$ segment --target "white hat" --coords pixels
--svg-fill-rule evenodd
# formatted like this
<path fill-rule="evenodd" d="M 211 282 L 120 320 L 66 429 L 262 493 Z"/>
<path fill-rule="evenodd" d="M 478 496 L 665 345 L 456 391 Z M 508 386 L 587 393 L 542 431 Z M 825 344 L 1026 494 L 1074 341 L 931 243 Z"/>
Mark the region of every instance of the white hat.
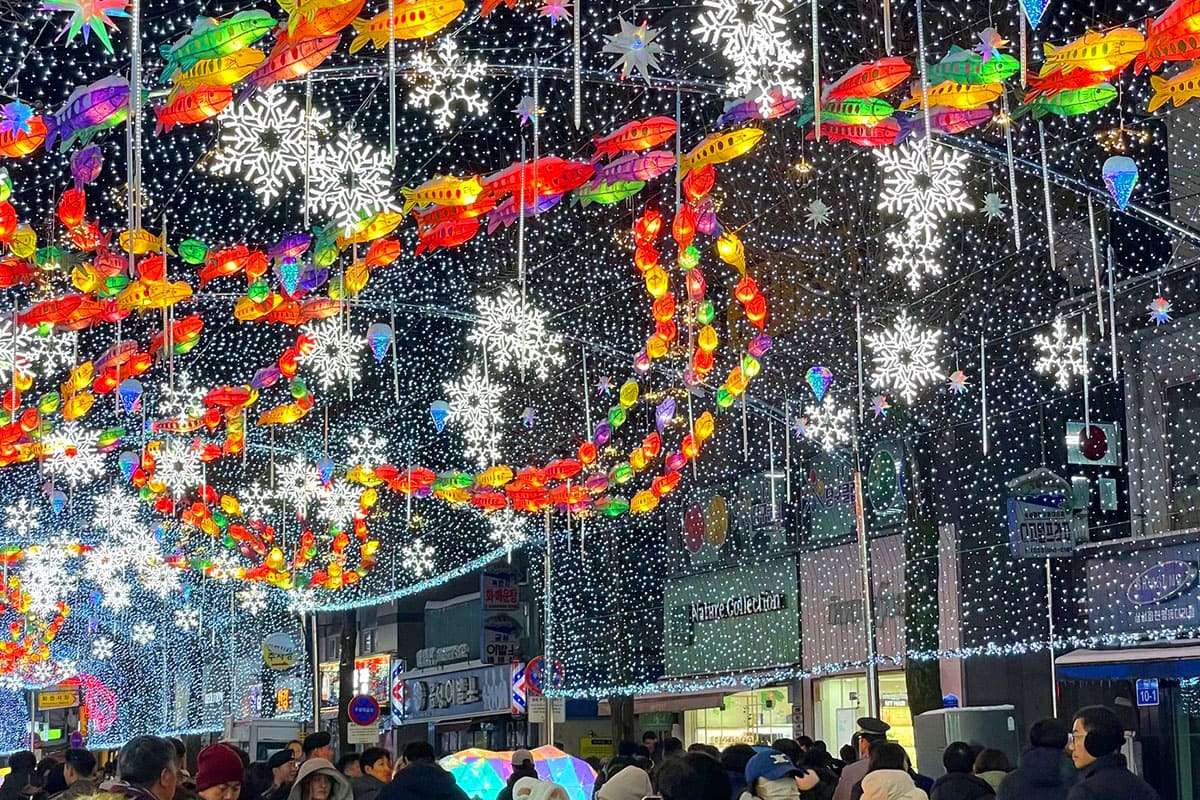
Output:
<path fill-rule="evenodd" d="M 566 790 L 561 786 L 555 783 L 526 777 L 518 780 L 514 785 L 512 794 L 513 800 L 570 800 Z"/>

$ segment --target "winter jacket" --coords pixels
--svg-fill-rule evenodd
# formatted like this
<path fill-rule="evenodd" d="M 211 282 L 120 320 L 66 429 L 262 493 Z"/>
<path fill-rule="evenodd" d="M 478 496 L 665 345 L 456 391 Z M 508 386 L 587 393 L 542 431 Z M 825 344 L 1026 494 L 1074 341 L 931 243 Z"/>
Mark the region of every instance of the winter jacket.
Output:
<path fill-rule="evenodd" d="M 924 792 L 917 788 L 912 778 L 907 772 L 900 770 L 881 769 L 870 772 L 862 779 L 863 800 L 927 800 Z"/>
<path fill-rule="evenodd" d="M 354 800 L 375 800 L 386 784 L 373 775 L 365 774 L 351 780 L 351 784 Z"/>
<path fill-rule="evenodd" d="M 514 794 L 513 790 L 516 783 L 523 777 L 532 777 L 537 780 L 537 774 L 535 769 L 515 769 L 509 776 L 507 780 L 506 785 L 496 796 L 496 800 L 513 800 Z"/>
<path fill-rule="evenodd" d="M 992 770 L 979 773 L 976 776 L 985 781 L 992 788 L 993 792 L 997 791 L 1000 784 L 1006 776 L 1007 772 L 1000 770 Z"/>
<path fill-rule="evenodd" d="M 866 775 L 869 768 L 869 761 L 866 757 L 846 765 L 843 769 L 834 796 L 834 800 L 852 800 L 854 788 Z"/>
<path fill-rule="evenodd" d="M 354 800 L 354 793 L 349 781 L 329 760 L 321 758 L 309 758 L 300 767 L 295 781 L 288 795 L 288 800 L 304 800 L 303 790 L 307 780 L 315 774 L 325 775 L 332 780 L 332 786 L 330 800 Z"/>
<path fill-rule="evenodd" d="M 736 772 L 727 770 L 726 775 L 728 776 L 731 788 L 730 800 L 738 800 L 747 789 L 747 783 L 745 777 L 744 772 Z"/>
<path fill-rule="evenodd" d="M 997 800 L 1065 800 L 1070 787 L 1074 782 L 1077 773 L 1066 750 L 1042 747 L 1035 747 L 1021 756 L 1019 767 L 1007 775 L 1001 783 L 996 794 Z"/>
<path fill-rule="evenodd" d="M 87 798 L 100 792 L 98 782 L 91 779 L 79 778 L 65 790 L 53 796 L 50 800 L 78 800 L 81 798 Z"/>
<path fill-rule="evenodd" d="M 820 781 L 815 787 L 800 792 L 800 800 L 832 800 L 838 781 L 831 770 L 821 767 L 806 766 L 804 768 L 818 777 Z"/>
<path fill-rule="evenodd" d="M 1118 752 L 1102 757 L 1080 771 L 1080 779 L 1068 793 L 1067 800 L 1160 800 L 1159 795 L 1149 784 L 1128 770 L 1124 756 Z"/>
<path fill-rule="evenodd" d="M 436 763 L 418 761 L 412 762 L 397 772 L 392 782 L 383 789 L 376 800 L 471 800 L 468 796 L 456 783 L 453 776 Z"/>
<path fill-rule="evenodd" d="M 973 774 L 965 773 L 948 773 L 935 781 L 930 794 L 930 800 L 982 800 L 986 798 L 993 800 L 995 795 L 991 786 L 986 782 Z"/>

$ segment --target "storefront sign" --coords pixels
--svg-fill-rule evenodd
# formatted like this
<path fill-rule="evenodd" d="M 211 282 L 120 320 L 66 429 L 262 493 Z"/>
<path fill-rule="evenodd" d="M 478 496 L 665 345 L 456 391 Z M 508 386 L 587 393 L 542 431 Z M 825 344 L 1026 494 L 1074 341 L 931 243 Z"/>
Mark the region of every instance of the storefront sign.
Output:
<path fill-rule="evenodd" d="M 689 619 L 692 623 L 709 622 L 783 610 L 786 606 L 787 597 L 779 592 L 759 592 L 759 593 L 731 598 L 715 603 L 708 603 L 700 601 L 693 603 L 690 609 Z"/>
<path fill-rule="evenodd" d="M 513 611 L 520 607 L 519 573 L 514 570 L 506 569 L 488 568 L 481 573 L 480 591 L 481 607 L 484 612 L 503 611 Z"/>
<path fill-rule="evenodd" d="M 509 664 L 518 658 L 519 645 L 523 630 L 521 624 L 510 614 L 496 614 L 485 618 L 481 631 L 481 661 L 490 664 Z"/>
<path fill-rule="evenodd" d="M 389 654 L 356 658 L 353 679 L 356 694 L 369 694 L 382 704 L 387 703 L 390 697 L 391 684 L 391 658 Z M 324 662 L 319 665 L 321 696 L 321 708 L 323 714 L 335 713 L 339 705 L 340 669 L 340 662 Z"/>
<path fill-rule="evenodd" d="M 79 702 L 77 689 L 49 689 L 37 691 L 37 704 L 38 710 L 46 710 L 78 707 Z"/>
<path fill-rule="evenodd" d="M 822 452 L 814 457 L 806 474 L 798 475 L 794 489 L 800 494 L 802 523 L 809 531 L 809 542 L 817 546 L 825 546 L 844 541 L 855 535 L 856 525 L 854 510 L 854 486 L 852 473 L 845 459 Z"/>
<path fill-rule="evenodd" d="M 1069 483 L 1048 470 L 1039 468 L 1008 483 L 1007 517 L 1010 541 L 1014 555 L 1019 558 L 1042 558 L 1071 557 L 1075 552 L 1077 523 L 1073 506 L 1073 494 Z"/>
<path fill-rule="evenodd" d="M 1200 548 L 1193 544 L 1159 548 L 1121 556 L 1090 558 L 1085 563 L 1091 632 L 1147 632 L 1200 624 L 1200 605 L 1197 601 L 1198 562 L 1200 558 Z"/>
<path fill-rule="evenodd" d="M 403 717 L 407 724 L 415 721 L 496 713 L 507 713 L 510 708 L 511 672 L 508 666 L 494 666 L 431 674 L 408 673 L 400 679 L 404 686 L 399 690 L 405 699 Z"/>
<path fill-rule="evenodd" d="M 1136 696 L 1137 706 L 1142 707 L 1159 705 L 1159 680 L 1155 678 L 1136 679 Z"/>
<path fill-rule="evenodd" d="M 470 660 L 470 647 L 465 643 L 442 647 L 426 648 L 418 651 L 416 655 L 416 666 L 420 669 L 434 667 L 446 664 Z"/>
<path fill-rule="evenodd" d="M 590 737 L 581 737 L 579 741 L 578 757 L 584 759 L 594 757 L 603 761 L 610 758 L 614 755 L 613 742 L 612 738 L 601 738 L 592 736 Z"/>

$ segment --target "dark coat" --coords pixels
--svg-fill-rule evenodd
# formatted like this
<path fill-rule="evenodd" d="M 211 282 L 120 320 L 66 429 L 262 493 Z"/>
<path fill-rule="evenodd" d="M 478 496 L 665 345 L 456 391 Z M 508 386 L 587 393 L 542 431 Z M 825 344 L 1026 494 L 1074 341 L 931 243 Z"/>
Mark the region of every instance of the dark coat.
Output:
<path fill-rule="evenodd" d="M 1075 770 L 1067 753 L 1060 749 L 1036 747 L 1022 755 L 1019 767 L 1004 778 L 997 792 L 997 800 L 1064 800 L 1075 778 Z"/>
<path fill-rule="evenodd" d="M 413 762 L 396 774 L 392 782 L 379 793 L 377 800 L 471 800 L 456 783 L 452 775 L 435 763 L 423 762 Z"/>
<path fill-rule="evenodd" d="M 948 773 L 935 781 L 930 794 L 930 800 L 982 800 L 996 797 L 990 785 L 980 778 L 972 774 L 966 773 Z"/>
<path fill-rule="evenodd" d="M 496 800 L 512 800 L 513 796 L 512 794 L 514 785 L 523 777 L 530 777 L 538 780 L 538 775 L 535 768 L 515 768 L 507 780 L 506 785 L 496 796 Z"/>
<path fill-rule="evenodd" d="M 365 774 L 350 780 L 354 795 L 354 800 L 375 800 L 386 785 L 373 775 Z"/>
<path fill-rule="evenodd" d="M 1160 800 L 1159 795 L 1149 784 L 1128 770 L 1124 756 L 1117 752 L 1100 758 L 1079 772 L 1079 780 L 1068 793 L 1067 800 Z"/>

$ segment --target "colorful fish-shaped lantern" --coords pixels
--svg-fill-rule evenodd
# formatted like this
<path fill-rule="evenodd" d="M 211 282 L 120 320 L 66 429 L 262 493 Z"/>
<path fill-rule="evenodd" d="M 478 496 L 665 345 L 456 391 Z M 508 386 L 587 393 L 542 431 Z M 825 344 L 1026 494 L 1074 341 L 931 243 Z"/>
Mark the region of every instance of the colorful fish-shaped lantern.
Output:
<path fill-rule="evenodd" d="M 1048 114 L 1054 114 L 1060 116 L 1076 116 L 1092 112 L 1112 102 L 1117 96 L 1117 90 L 1112 84 L 1103 83 L 1097 86 L 1062 91 L 1053 95 L 1036 97 L 1028 104 L 1018 107 L 1012 114 L 1015 119 L 1031 112 L 1035 120 Z"/>
<path fill-rule="evenodd" d="M 1057 70 L 1066 75 L 1077 69 L 1092 72 L 1102 72 L 1122 69 L 1145 49 L 1145 40 L 1140 31 L 1132 28 L 1119 28 L 1105 33 L 1090 31 L 1083 36 L 1066 45 L 1056 47 L 1048 42 L 1043 44 L 1045 60 L 1039 74 L 1045 75 Z"/>
<path fill-rule="evenodd" d="M 769 99 L 764 113 L 763 105 L 756 99 L 744 98 L 726 103 L 724 110 L 717 122 L 718 127 L 754 120 L 773 119 L 787 115 L 794 111 L 798 105 L 796 98 L 785 95 L 779 89 L 772 89 L 768 94 Z"/>
<path fill-rule="evenodd" d="M 844 140 L 866 147 L 875 147 L 893 144 L 900 132 L 900 125 L 894 118 L 889 118 L 872 125 L 868 125 L 821 121 L 820 135 L 834 141 Z M 806 138 L 815 139 L 816 131 L 808 133 Z"/>
<path fill-rule="evenodd" d="M 743 155 L 755 146 L 761 139 L 765 132 L 757 128 L 746 128 L 725 132 L 720 132 L 708 135 L 695 147 L 685 155 L 681 156 L 677 179 L 681 179 L 693 170 L 707 165 L 727 162 Z"/>
<path fill-rule="evenodd" d="M 839 79 L 825 88 L 822 94 L 823 101 L 849 97 L 878 97 L 889 92 L 908 79 L 912 72 L 912 68 L 902 57 L 889 57 L 857 65 L 849 70 Z"/>
<path fill-rule="evenodd" d="M 269 32 L 277 22 L 268 12 L 260 10 L 248 10 L 236 13 L 230 19 L 220 22 L 207 17 L 198 17 L 194 23 L 192 31 L 174 44 L 161 46 L 160 53 L 167 62 L 159 80 L 165 81 L 176 73 L 189 71 L 201 60 L 220 58 L 251 46 Z"/>
<path fill-rule="evenodd" d="M 614 183 L 603 183 L 594 187 L 584 187 L 577 189 L 572 198 L 573 203 L 577 201 L 584 208 L 592 204 L 611 205 L 633 196 L 640 192 L 645 187 L 645 181 L 618 181 Z"/>
<path fill-rule="evenodd" d="M 260 90 L 277 82 L 291 80 L 304 76 L 325 61 L 336 48 L 340 40 L 340 34 L 333 34 L 294 42 L 284 37 L 279 39 L 265 62 L 250 75 L 249 80 Z"/>
<path fill-rule="evenodd" d="M 339 4 L 340 0 L 277 0 L 280 7 L 288 16 L 288 20 L 286 29 L 289 37 L 294 36 L 295 31 L 302 21 L 312 21 L 317 15 L 321 11 Z"/>
<path fill-rule="evenodd" d="M 1169 80 L 1156 75 L 1150 76 L 1150 83 L 1154 93 L 1148 104 L 1147 110 L 1153 112 L 1169 101 L 1177 108 L 1192 99 L 1200 96 L 1200 63 L 1173 77 Z"/>
<path fill-rule="evenodd" d="M 414 252 L 415 256 L 425 252 L 432 252 L 438 249 L 455 247 L 465 243 L 474 237 L 480 228 L 480 220 L 475 217 L 441 223 L 433 228 L 418 231 L 418 244 Z"/>
<path fill-rule="evenodd" d="M 252 48 L 246 48 L 218 58 L 202 60 L 190 69 L 175 76 L 170 101 L 174 101 L 178 95 L 192 91 L 203 86 L 232 86 L 247 77 L 267 58 L 263 51 Z"/>
<path fill-rule="evenodd" d="M 664 143 L 672 138 L 679 129 L 676 121 L 667 117 L 652 117 L 644 120 L 634 120 L 627 123 L 610 135 L 593 137 L 593 144 L 596 150 L 591 160 L 597 161 L 604 157 L 611 157 L 622 152 L 637 152 L 650 149 Z"/>
<path fill-rule="evenodd" d="M 979 53 L 956 46 L 951 47 L 950 53 L 938 63 L 928 67 L 927 80 L 932 86 L 949 80 L 962 84 L 991 84 L 1003 81 L 1020 71 L 1020 64 L 1017 59 L 1007 54 L 997 53 L 986 59 Z"/>
<path fill-rule="evenodd" d="M 290 29 L 280 25 L 280 32 L 286 31 L 289 38 L 293 41 L 339 33 L 352 24 L 354 20 L 362 12 L 366 0 L 347 0 L 339 3 L 319 9 L 310 21 L 302 18 L 296 27 Z"/>
<path fill-rule="evenodd" d="M 87 144 L 96 133 L 119 125 L 126 119 L 129 109 L 130 90 L 128 82 L 124 77 L 113 75 L 86 86 L 76 88 L 59 111 L 44 117 L 47 129 L 45 145 L 49 149 L 58 140 L 61 152 L 65 152 L 77 141 Z"/>
<path fill-rule="evenodd" d="M 195 124 L 213 118 L 222 112 L 232 100 L 233 91 L 231 86 L 201 86 L 197 89 L 179 95 L 166 105 L 153 107 L 156 118 L 155 134 L 168 133 L 177 125 Z"/>
<path fill-rule="evenodd" d="M 403 0 L 395 4 L 395 16 L 389 27 L 389 16 L 386 10 L 369 19 L 356 19 L 352 22 L 356 35 L 349 46 L 349 53 L 355 53 L 370 42 L 377 50 L 386 47 L 390 32 L 397 40 L 411 40 L 424 39 L 440 31 L 460 16 L 466 8 L 463 0 Z"/>
<path fill-rule="evenodd" d="M 442 206 L 464 206 L 473 203 L 482 191 L 482 186 L 478 178 L 459 178 L 452 176 L 438 176 L 415 188 L 402 187 L 403 204 L 402 215 L 406 215 L 415 207 L 423 208 L 434 204 Z"/>
<path fill-rule="evenodd" d="M 923 91 L 920 82 L 914 82 L 911 88 L 911 96 L 900 104 L 899 109 L 903 110 L 927 104 L 931 106 L 943 106 L 961 109 L 979 108 L 999 99 L 1004 91 L 1003 85 L 998 83 L 988 84 L 962 84 L 948 80 L 932 86 L 927 91 Z"/>
<path fill-rule="evenodd" d="M 666 173 L 676 165 L 676 158 L 672 151 L 658 150 L 645 153 L 631 153 L 608 164 L 596 171 L 591 183 L 595 185 L 623 180 L 628 181 L 646 181 L 655 179 Z"/>
<path fill-rule="evenodd" d="M 873 125 L 892 115 L 895 110 L 886 100 L 874 97 L 848 97 L 825 100 L 822 104 L 821 116 L 823 121 L 865 125 Z M 806 103 L 806 107 L 797 120 L 797 125 L 805 125 L 814 120 L 811 104 Z"/>

